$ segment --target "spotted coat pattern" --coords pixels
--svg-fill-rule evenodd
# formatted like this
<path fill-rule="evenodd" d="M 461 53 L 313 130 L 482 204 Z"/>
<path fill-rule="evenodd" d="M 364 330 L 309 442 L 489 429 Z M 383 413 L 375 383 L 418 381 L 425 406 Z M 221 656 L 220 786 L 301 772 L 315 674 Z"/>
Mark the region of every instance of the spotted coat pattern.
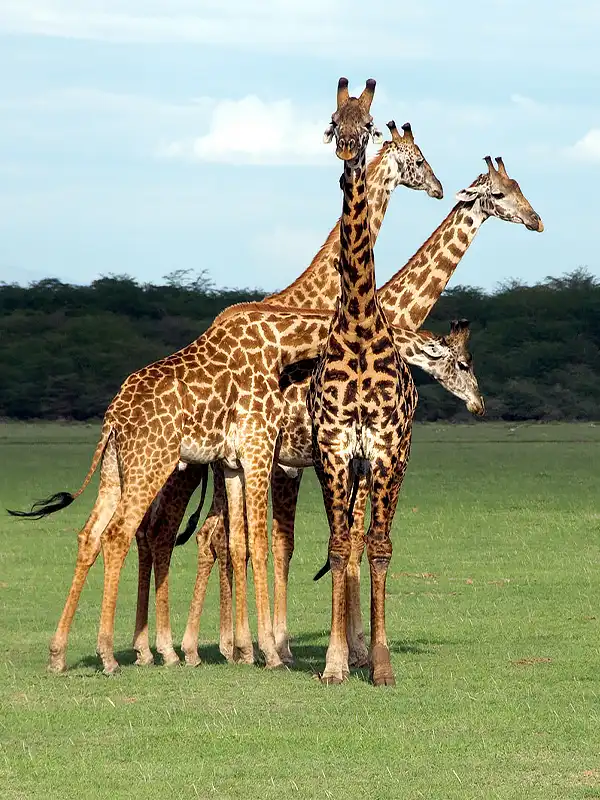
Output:
<path fill-rule="evenodd" d="M 84 490 L 97 466 L 102 461 L 100 489 L 94 509 L 78 538 L 78 556 L 73 582 L 50 649 L 50 665 L 53 670 L 64 670 L 68 633 L 87 573 L 102 547 L 106 572 L 97 649 L 108 674 L 118 667 L 113 650 L 113 630 L 119 574 L 132 539 L 157 494 L 178 465 L 196 465 L 220 461 L 232 469 L 244 469 L 246 513 L 253 534 L 249 538 L 255 580 L 259 629 L 259 644 L 270 667 L 281 663 L 275 647 L 270 616 L 266 568 L 267 558 L 267 496 L 276 442 L 281 424 L 284 405 L 278 381 L 282 370 L 290 363 L 319 355 L 330 318 L 318 312 L 301 314 L 258 304 L 247 304 L 225 312 L 209 330 L 186 348 L 129 376 L 105 413 L 101 438 L 79 494 Z M 252 648 L 249 630 L 240 645 Z M 246 574 L 245 540 L 243 564 L 238 565 Z"/>

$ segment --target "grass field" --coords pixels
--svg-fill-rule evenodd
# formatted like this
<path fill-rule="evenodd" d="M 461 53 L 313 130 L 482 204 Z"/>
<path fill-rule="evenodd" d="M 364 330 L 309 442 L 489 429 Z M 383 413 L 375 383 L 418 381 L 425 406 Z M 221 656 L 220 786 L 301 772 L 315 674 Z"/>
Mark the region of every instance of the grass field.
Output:
<path fill-rule="evenodd" d="M 0 516 L 0 798 L 262 798 L 441 798 L 600 798 L 600 548 L 598 494 L 600 425 L 509 426 L 480 424 L 465 427 L 423 426 L 415 430 L 413 454 L 394 528 L 394 554 L 388 587 L 387 616 L 397 688 L 376 690 L 359 671 L 342 687 L 322 687 L 311 675 L 323 665 L 329 619 L 330 581 L 311 582 L 326 553 L 326 524 L 315 476 L 308 471 L 303 485 L 290 587 L 290 624 L 297 667 L 271 674 L 258 667 L 225 665 L 216 650 L 218 615 L 216 581 L 212 576 L 200 637 L 204 665 L 196 669 L 133 666 L 130 642 L 133 629 L 136 573 L 135 545 L 127 561 L 121 585 L 115 643 L 124 670 L 112 680 L 100 675 L 94 651 L 102 577 L 101 561 L 92 569 L 72 633 L 66 676 L 46 675 L 47 646 L 66 596 L 76 553 L 76 535 L 95 497 L 92 487 L 71 508 L 37 523 Z M 98 431 L 96 426 L 7 424 L 0 427 L 0 505 L 21 508 L 57 490 L 76 490 L 88 467 Z M 174 634 L 182 636 L 195 572 L 194 542 L 176 553 L 171 579 Z"/>

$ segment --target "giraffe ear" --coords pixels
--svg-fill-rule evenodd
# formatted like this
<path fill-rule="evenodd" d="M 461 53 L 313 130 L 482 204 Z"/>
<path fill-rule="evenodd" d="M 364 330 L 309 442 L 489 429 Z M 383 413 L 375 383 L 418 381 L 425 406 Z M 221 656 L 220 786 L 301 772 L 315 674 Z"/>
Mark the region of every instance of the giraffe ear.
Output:
<path fill-rule="evenodd" d="M 325 144 L 329 144 L 332 140 L 334 135 L 334 126 L 333 121 L 327 128 L 324 133 L 323 138 L 323 140 Z"/>
<path fill-rule="evenodd" d="M 381 132 L 377 129 L 373 127 L 371 130 L 371 137 L 374 144 L 380 144 L 383 140 L 383 136 Z"/>
<path fill-rule="evenodd" d="M 455 197 L 457 201 L 462 202 L 470 203 L 476 200 L 484 194 L 484 186 L 471 186 L 457 192 Z"/>
<path fill-rule="evenodd" d="M 422 346 L 422 352 L 428 357 L 435 360 L 442 358 L 446 354 L 446 350 L 443 345 L 442 340 L 431 339 Z"/>

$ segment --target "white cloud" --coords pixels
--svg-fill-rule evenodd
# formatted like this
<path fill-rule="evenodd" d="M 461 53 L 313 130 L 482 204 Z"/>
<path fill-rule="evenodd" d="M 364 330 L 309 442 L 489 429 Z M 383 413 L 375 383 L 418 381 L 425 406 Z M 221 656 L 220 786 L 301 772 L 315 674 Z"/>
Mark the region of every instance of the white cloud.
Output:
<path fill-rule="evenodd" d="M 322 136 L 327 121 L 309 121 L 295 108 L 290 100 L 266 102 L 255 96 L 251 95 L 239 100 L 223 100 L 217 103 L 212 113 L 208 133 L 199 137 L 174 141 L 160 149 L 159 154 L 163 156 L 201 161 L 240 164 L 274 164 L 278 165 L 319 164 L 331 159 L 331 149 L 323 144 Z"/>
<path fill-rule="evenodd" d="M 591 162 L 600 164 L 600 128 L 594 128 L 589 131 L 571 147 L 567 148 L 567 154 L 571 157 L 581 161 Z"/>

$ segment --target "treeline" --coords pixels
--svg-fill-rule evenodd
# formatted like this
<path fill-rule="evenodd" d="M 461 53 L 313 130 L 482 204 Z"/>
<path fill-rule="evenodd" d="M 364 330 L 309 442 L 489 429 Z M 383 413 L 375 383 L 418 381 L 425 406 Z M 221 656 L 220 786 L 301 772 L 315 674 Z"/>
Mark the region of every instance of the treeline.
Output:
<path fill-rule="evenodd" d="M 131 372 L 182 347 L 202 333 L 220 311 L 233 303 L 263 298 L 262 290 L 216 289 L 204 273 L 192 278 L 187 270 L 167 275 L 163 285 L 140 284 L 127 276 L 108 276 L 83 287 L 48 279 L 24 287 L 0 282 L 0 416 L 11 418 L 100 418 L 125 377 Z M 490 419 L 523 420 L 599 419 L 600 415 L 600 283 L 582 269 L 560 278 L 549 278 L 531 287 L 512 282 L 491 293 L 469 287 L 455 287 L 442 295 L 425 326 L 444 333 L 450 319 L 466 317 L 472 322 L 471 348 Z M 418 418 L 426 420 L 461 420 L 469 418 L 461 403 L 415 369 L 420 398 Z"/>

